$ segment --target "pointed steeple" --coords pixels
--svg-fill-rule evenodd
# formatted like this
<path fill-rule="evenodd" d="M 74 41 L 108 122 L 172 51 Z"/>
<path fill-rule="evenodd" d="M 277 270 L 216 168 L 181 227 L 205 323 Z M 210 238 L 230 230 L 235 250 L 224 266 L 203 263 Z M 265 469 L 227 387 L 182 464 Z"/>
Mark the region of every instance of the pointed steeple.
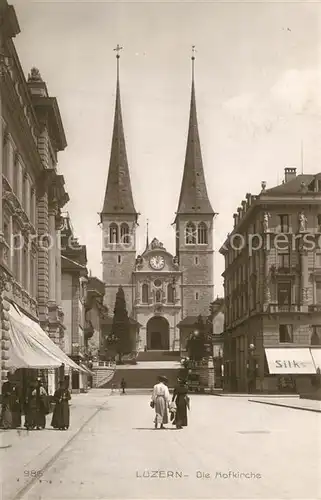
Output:
<path fill-rule="evenodd" d="M 208 197 L 204 173 L 198 127 L 196 105 L 194 75 L 195 52 L 195 48 L 193 45 L 192 66 L 192 81 L 189 126 L 185 160 L 182 184 L 178 207 L 176 214 L 215 214 Z"/>
<path fill-rule="evenodd" d="M 117 72 L 116 95 L 114 122 L 111 150 L 108 177 L 103 208 L 101 215 L 105 214 L 107 215 L 120 214 L 133 215 L 138 216 L 134 206 L 127 157 L 125 140 L 123 126 L 121 107 L 119 76 L 119 52 L 122 48 L 118 44 L 116 48 Z"/>

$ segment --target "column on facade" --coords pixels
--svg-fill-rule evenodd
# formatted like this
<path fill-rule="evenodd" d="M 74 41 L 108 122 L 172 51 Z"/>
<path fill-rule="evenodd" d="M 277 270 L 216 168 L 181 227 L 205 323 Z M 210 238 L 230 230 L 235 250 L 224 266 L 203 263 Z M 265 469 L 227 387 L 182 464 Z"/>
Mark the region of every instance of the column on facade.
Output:
<path fill-rule="evenodd" d="M 7 157 L 6 159 L 7 165 L 8 181 L 12 188 L 13 188 L 14 181 L 13 183 L 14 169 L 14 146 L 12 137 L 8 132 L 7 139 L 7 146 L 6 151 Z"/>
<path fill-rule="evenodd" d="M 301 261 L 301 299 L 302 307 L 305 309 L 309 308 L 308 307 L 308 299 L 309 281 L 309 277 L 308 256 L 308 252 L 304 247 L 301 251 L 300 255 Z"/>
<path fill-rule="evenodd" d="M 264 310 L 267 310 L 271 301 L 270 280 L 269 273 L 270 275 L 269 264 L 269 250 L 265 248 L 264 251 Z"/>
<path fill-rule="evenodd" d="M 56 250 L 57 246 L 56 235 L 56 214 L 54 210 L 49 210 L 48 217 L 49 239 L 48 257 L 49 271 L 49 302 L 56 302 Z"/>
<path fill-rule="evenodd" d="M 56 229 L 56 256 L 55 254 L 56 262 L 56 267 L 55 265 L 56 273 L 56 302 L 58 306 L 61 306 L 62 302 L 62 286 L 61 279 L 62 275 L 61 264 L 61 233 L 60 228 Z"/>
<path fill-rule="evenodd" d="M 55 369 L 48 369 L 48 395 L 53 396 L 55 392 L 55 378 L 56 376 Z"/>
<path fill-rule="evenodd" d="M 17 192 L 15 193 L 20 203 L 22 204 L 23 181 L 23 169 L 21 156 L 18 152 L 16 155 L 16 163 L 17 187 Z"/>
<path fill-rule="evenodd" d="M 30 182 L 29 178 L 27 174 L 25 174 L 25 191 L 24 196 L 25 204 L 23 208 L 27 215 L 29 219 L 30 221 L 31 219 L 31 205 L 30 207 L 31 191 Z"/>
<path fill-rule="evenodd" d="M 16 248 L 18 253 L 18 257 L 19 267 L 17 278 L 16 278 L 19 284 L 23 287 L 24 283 L 24 274 L 23 276 L 24 270 L 24 237 L 20 229 L 19 230 L 18 232 L 19 236 L 15 242 Z"/>
<path fill-rule="evenodd" d="M 0 139 L 1 137 L 0 146 L 0 192 L 2 196 L 2 184 L 3 162 L 3 150 L 5 138 L 5 123 L 3 119 L 2 118 L 2 109 L 1 92 L 0 95 L 0 128 L 1 126 L 0 133 Z M 0 208 L 0 233 L 2 236 L 3 232 L 3 206 L 2 201 L 1 199 Z"/>
<path fill-rule="evenodd" d="M 28 293 L 30 294 L 31 290 L 31 282 L 30 277 L 31 275 L 30 270 L 31 264 L 30 259 L 31 259 L 30 255 L 29 234 L 27 234 L 22 241 L 23 241 L 23 247 L 22 252 L 21 252 L 23 256 L 22 261 L 22 275 L 25 280 L 23 278 L 23 286 Z"/>

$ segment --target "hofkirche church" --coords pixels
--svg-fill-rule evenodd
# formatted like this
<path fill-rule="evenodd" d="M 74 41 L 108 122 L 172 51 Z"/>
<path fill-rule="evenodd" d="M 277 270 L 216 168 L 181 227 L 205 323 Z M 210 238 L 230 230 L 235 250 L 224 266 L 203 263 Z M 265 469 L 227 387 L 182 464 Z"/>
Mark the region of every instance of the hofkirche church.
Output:
<path fill-rule="evenodd" d="M 108 176 L 103 206 L 100 216 L 103 235 L 102 261 L 103 267 L 103 280 L 105 284 L 105 302 L 112 317 L 118 286 L 122 286 L 125 292 L 127 308 L 136 334 L 136 350 L 178 350 L 186 344 L 186 340 L 199 314 L 208 316 L 210 304 L 213 300 L 213 223 L 215 214 L 208 197 L 202 159 L 197 119 L 194 77 L 194 57 L 192 57 L 192 80 L 189 125 L 183 176 L 177 211 L 174 215 L 174 222 L 176 238 L 176 255 L 171 255 L 156 237 L 149 243 L 147 236 L 145 251 L 137 256 L 136 239 L 136 229 L 139 215 L 136 210 L 131 185 L 122 118 L 119 77 L 119 50 L 117 56 L 117 75 L 115 113 Z"/>

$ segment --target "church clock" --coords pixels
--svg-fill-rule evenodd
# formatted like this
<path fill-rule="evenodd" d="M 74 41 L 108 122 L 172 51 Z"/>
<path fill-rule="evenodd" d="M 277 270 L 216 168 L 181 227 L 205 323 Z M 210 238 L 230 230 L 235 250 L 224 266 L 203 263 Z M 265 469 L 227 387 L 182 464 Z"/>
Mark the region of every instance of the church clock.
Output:
<path fill-rule="evenodd" d="M 151 267 L 156 270 L 162 270 L 165 264 L 165 260 L 163 256 L 159 255 L 154 255 L 156 256 L 151 257 L 149 262 Z"/>

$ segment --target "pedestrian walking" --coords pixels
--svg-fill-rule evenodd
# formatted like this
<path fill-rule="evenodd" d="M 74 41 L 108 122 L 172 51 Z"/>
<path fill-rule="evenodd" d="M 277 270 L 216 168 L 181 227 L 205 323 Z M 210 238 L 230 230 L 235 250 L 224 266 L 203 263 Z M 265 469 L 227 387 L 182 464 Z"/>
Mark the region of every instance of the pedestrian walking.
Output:
<path fill-rule="evenodd" d="M 26 412 L 26 416 L 25 427 L 28 429 L 38 429 L 36 430 L 44 429 L 46 425 L 46 416 L 49 412 L 48 398 L 47 393 L 39 377 L 36 382 L 32 383 L 30 388 L 28 392 L 26 404 L 27 407 Z"/>
<path fill-rule="evenodd" d="M 2 389 L 2 402 L 0 424 L 1 427 L 6 429 L 11 428 L 15 429 L 21 426 L 21 415 L 22 411 L 21 400 L 21 396 L 19 388 L 16 382 L 13 378 L 13 375 L 9 373 L 8 376 L 8 380 L 3 384 Z"/>
<path fill-rule="evenodd" d="M 56 429 L 63 430 L 68 430 L 70 423 L 70 413 L 69 402 L 71 398 L 70 392 L 65 385 L 64 381 L 60 381 L 59 388 L 55 391 L 54 398 L 55 406 L 51 423 L 51 426 Z"/>
<path fill-rule="evenodd" d="M 176 410 L 173 414 L 173 423 L 177 429 L 181 429 L 187 426 L 187 411 L 190 407 L 190 405 L 187 386 L 184 380 L 178 379 L 176 387 L 174 389 L 172 401 L 176 406 Z"/>
<path fill-rule="evenodd" d="M 160 376 L 158 378 L 158 383 L 154 385 L 153 389 L 152 398 L 151 403 L 150 401 L 150 406 L 155 409 L 155 417 L 154 421 L 155 429 L 157 429 L 159 424 L 159 429 L 164 429 L 164 424 L 168 424 L 168 409 L 170 398 L 170 396 L 168 388 L 164 382 L 166 379 L 166 377 Z"/>
<path fill-rule="evenodd" d="M 126 393 L 125 390 L 127 386 L 126 382 L 124 378 L 122 378 L 121 381 L 120 385 L 122 390 L 122 394 L 125 394 Z"/>

